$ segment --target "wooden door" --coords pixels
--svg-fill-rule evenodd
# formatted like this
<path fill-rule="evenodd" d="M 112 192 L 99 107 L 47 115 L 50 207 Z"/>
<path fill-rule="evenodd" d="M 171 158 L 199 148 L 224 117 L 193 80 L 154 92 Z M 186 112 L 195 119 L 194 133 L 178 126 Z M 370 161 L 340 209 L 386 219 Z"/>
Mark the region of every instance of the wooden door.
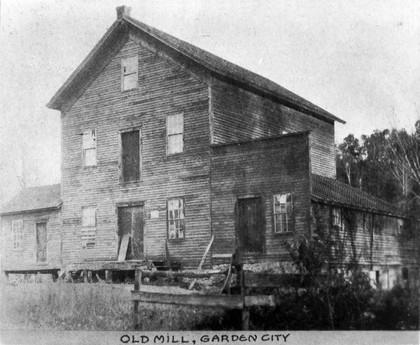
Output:
<path fill-rule="evenodd" d="M 119 229 L 120 247 L 122 242 L 123 235 L 129 235 L 129 242 L 127 250 L 126 259 L 129 260 L 133 259 L 135 260 L 139 260 L 144 258 L 144 223 L 143 206 L 130 206 L 128 207 L 122 207 L 118 208 L 118 223 Z"/>
<path fill-rule="evenodd" d="M 46 223 L 37 223 L 36 226 L 36 238 L 37 244 L 36 259 L 37 263 L 42 263 L 46 262 L 47 258 L 47 232 Z"/>
<path fill-rule="evenodd" d="M 238 199 L 237 206 L 237 236 L 239 243 L 239 247 L 242 252 L 259 253 L 263 252 L 264 244 L 264 234 L 262 204 L 262 198 L 256 198 Z"/>

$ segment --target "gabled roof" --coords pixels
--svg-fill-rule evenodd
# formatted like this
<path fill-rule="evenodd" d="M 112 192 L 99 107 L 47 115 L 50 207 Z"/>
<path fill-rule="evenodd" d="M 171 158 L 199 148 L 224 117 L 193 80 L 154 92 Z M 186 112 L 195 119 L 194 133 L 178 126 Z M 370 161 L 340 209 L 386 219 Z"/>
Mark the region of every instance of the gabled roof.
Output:
<path fill-rule="evenodd" d="M 6 204 L 1 210 L 0 214 L 4 215 L 5 214 L 28 212 L 49 209 L 55 209 L 60 207 L 62 202 L 61 199 L 61 184 L 55 184 L 53 185 L 49 185 L 27 188 L 23 190 L 19 193 Z"/>
<path fill-rule="evenodd" d="M 314 174 L 312 174 L 312 185 L 311 196 L 313 200 L 329 203 L 341 206 L 363 210 L 371 212 L 389 215 L 399 217 L 401 217 L 401 212 L 399 212 L 398 207 L 359 189 L 334 179 Z"/>
<path fill-rule="evenodd" d="M 329 121 L 345 122 L 337 117 L 299 96 L 269 80 L 195 46 L 127 16 L 123 17 L 115 22 L 81 64 L 47 104 L 49 108 L 60 110 L 65 101 L 71 98 L 71 94 L 80 88 L 80 83 L 88 82 L 89 78 L 84 78 L 83 74 L 89 73 L 89 69 L 96 68 L 95 73 L 100 73 L 100 68 L 95 67 L 101 65 L 100 61 L 105 59 L 104 55 L 116 53 L 112 47 L 121 42 L 124 36 L 126 39 L 131 31 L 140 37 L 145 35 L 157 41 L 175 52 L 177 56 L 181 55 L 192 63 L 199 65 L 201 70 L 207 71 L 213 76 L 249 89 L 254 92 L 258 92 L 276 99 L 287 106 L 323 119 Z"/>

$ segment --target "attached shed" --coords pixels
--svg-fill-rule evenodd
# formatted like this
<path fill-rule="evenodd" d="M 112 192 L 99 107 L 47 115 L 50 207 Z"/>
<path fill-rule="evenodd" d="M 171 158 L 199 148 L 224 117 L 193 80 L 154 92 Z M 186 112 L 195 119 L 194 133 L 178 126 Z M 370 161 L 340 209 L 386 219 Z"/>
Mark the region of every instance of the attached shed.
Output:
<path fill-rule="evenodd" d="M 407 227 L 408 220 L 401 213 L 396 206 L 342 182 L 323 176 L 312 174 L 311 194 L 312 204 L 312 228 L 313 232 L 320 226 L 331 231 L 333 242 L 332 248 L 338 264 L 347 264 L 357 261 L 361 268 L 370 272 L 371 278 L 379 285 L 384 288 L 390 288 L 397 284 L 408 285 L 412 286 L 418 284 L 419 271 L 418 264 L 418 244 L 410 234 L 414 230 Z"/>
<path fill-rule="evenodd" d="M 1 270 L 7 274 L 12 273 L 57 273 L 61 265 L 61 184 L 50 185 L 28 188 L 24 189 L 5 205 L 1 212 Z"/>

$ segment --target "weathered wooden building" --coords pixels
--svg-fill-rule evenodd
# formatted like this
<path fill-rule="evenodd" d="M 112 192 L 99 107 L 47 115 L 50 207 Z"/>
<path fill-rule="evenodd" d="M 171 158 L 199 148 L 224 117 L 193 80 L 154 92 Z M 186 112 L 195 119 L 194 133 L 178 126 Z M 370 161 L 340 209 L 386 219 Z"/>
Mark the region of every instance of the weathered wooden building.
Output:
<path fill-rule="evenodd" d="M 207 263 L 223 262 L 238 246 L 247 262 L 289 260 L 285 241 L 311 232 L 314 204 L 356 209 L 368 214 L 383 214 L 398 220 L 398 213 L 392 206 L 365 194 L 363 201 L 372 201 L 367 208 L 358 198 L 330 199 L 330 194 L 340 196 L 342 185 L 335 180 L 334 122 L 342 120 L 293 93 L 266 79 L 187 43 L 131 18 L 127 7 L 117 7 L 117 20 L 50 101 L 47 107 L 60 111 L 62 120 L 61 249 L 60 257 L 64 265 L 87 269 L 113 268 L 112 263 L 125 262 L 129 268 L 133 260 L 163 260 L 167 255 L 187 268 L 198 264 L 212 236 L 214 241 Z M 397 246 L 397 237 L 388 238 L 366 264 L 372 270 L 375 257 L 375 265 L 386 265 L 382 260 L 387 251 Z M 417 265 L 411 258 L 404 261 L 401 255 L 394 255 L 391 262 L 399 267 L 405 263 L 414 269 Z M 358 240 L 362 247 L 372 240 L 368 232 Z M 361 192 L 345 186 L 356 196 Z M 382 241 L 383 237 L 375 237 L 375 241 Z"/>
<path fill-rule="evenodd" d="M 24 189 L 3 207 L 0 214 L 1 236 L 1 270 L 7 274 L 12 273 L 35 273 L 40 272 L 56 274 L 62 266 L 61 259 L 61 185 L 51 185 Z"/>

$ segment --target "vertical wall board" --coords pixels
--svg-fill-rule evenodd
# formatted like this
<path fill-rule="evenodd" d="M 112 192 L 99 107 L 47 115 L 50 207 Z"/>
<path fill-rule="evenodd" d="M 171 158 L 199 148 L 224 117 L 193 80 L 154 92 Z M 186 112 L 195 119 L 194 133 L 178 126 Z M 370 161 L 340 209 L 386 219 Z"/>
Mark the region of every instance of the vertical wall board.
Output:
<path fill-rule="evenodd" d="M 281 257 L 287 256 L 288 252 L 284 242 L 291 239 L 298 234 L 305 234 L 309 229 L 307 220 L 309 216 L 308 200 L 309 180 L 309 143 L 308 132 L 276 138 L 246 143 L 239 145 L 224 145 L 212 147 L 211 166 L 212 172 L 211 187 L 212 209 L 212 231 L 215 237 L 213 254 L 232 254 L 237 244 L 236 228 L 241 221 L 234 216 L 239 212 L 238 199 L 260 198 L 263 216 L 264 246 L 263 254 L 247 255 L 254 260 L 277 260 Z M 294 203 L 294 232 L 275 235 L 273 225 L 273 195 L 279 193 L 289 193 L 293 193 Z"/>
<path fill-rule="evenodd" d="M 271 136 L 277 136 L 284 133 L 290 133 L 310 130 L 312 172 L 329 177 L 335 177 L 336 173 L 335 162 L 334 123 L 330 121 L 324 121 L 285 106 L 275 101 L 238 88 L 221 81 L 214 80 L 211 93 L 212 97 L 212 142 L 216 144 L 235 142 Z"/>
<path fill-rule="evenodd" d="M 14 214 L 1 216 L 1 267 L 2 270 L 29 270 L 57 268 L 61 268 L 61 257 L 60 253 L 61 237 L 61 210 L 54 210 L 52 211 L 46 211 Z M 13 250 L 12 221 L 20 219 L 23 220 L 23 235 L 22 250 Z M 45 232 L 41 234 L 41 224 L 46 224 Z M 39 244 L 43 246 L 42 253 L 38 252 Z M 41 254 L 46 260 L 37 260 Z M 37 235 L 37 227 L 39 230 L 39 238 Z"/>
<path fill-rule="evenodd" d="M 117 203 L 144 201 L 144 251 L 147 258 L 164 257 L 166 237 L 166 199 L 172 197 L 183 197 L 185 201 L 186 225 L 185 239 L 177 242 L 169 241 L 168 246 L 172 259 L 182 261 L 193 266 L 197 264 L 210 239 L 209 142 L 208 110 L 209 104 L 208 86 L 175 63 L 165 59 L 145 47 L 142 43 L 129 40 L 62 118 L 63 148 L 62 186 L 63 210 L 63 262 L 68 263 L 82 260 L 117 259 L 119 242 Z M 127 183 L 120 181 L 121 154 L 119 141 L 121 133 L 141 127 L 141 180 Z M 184 152 L 172 155 L 166 155 L 166 115 L 184 113 Z M 96 245 L 91 249 L 83 249 L 80 242 L 81 208 L 87 205 L 97 205 Z M 80 134 L 87 128 L 97 130 L 97 167 L 83 167 L 81 160 L 82 143 Z M 138 55 L 138 88 L 121 93 L 121 59 Z"/>

